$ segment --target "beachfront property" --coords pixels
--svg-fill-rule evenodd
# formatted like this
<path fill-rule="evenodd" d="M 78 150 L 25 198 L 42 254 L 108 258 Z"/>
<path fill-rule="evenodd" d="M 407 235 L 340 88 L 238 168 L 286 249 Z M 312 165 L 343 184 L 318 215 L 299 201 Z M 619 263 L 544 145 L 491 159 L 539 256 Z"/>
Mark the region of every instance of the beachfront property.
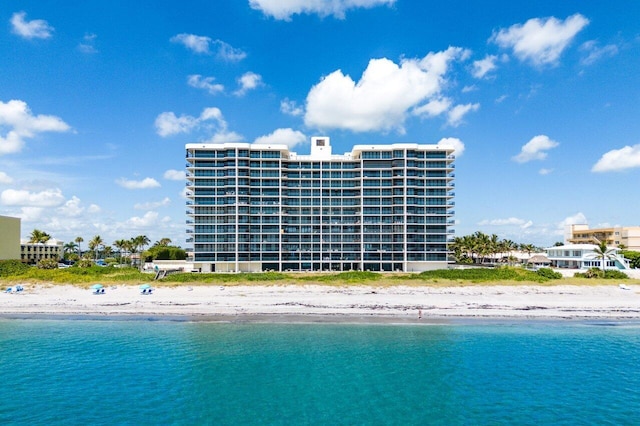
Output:
<path fill-rule="evenodd" d="M 622 227 L 618 226 L 605 228 L 589 229 L 589 226 L 585 224 L 578 224 L 576 225 L 567 225 L 565 235 L 565 243 L 574 244 L 592 244 L 597 241 L 604 242 L 609 246 L 614 247 L 625 247 L 626 250 L 640 251 L 640 226 L 628 227 Z"/>
<path fill-rule="evenodd" d="M 556 246 L 545 249 L 548 258 L 552 267 L 574 269 L 584 269 L 597 268 L 602 269 L 602 261 L 606 263 L 604 269 L 611 269 L 626 270 L 630 269 L 629 261 L 622 256 L 617 248 L 610 248 L 609 252 L 610 254 L 609 258 L 599 259 L 595 251 L 598 246 L 593 244 L 567 244 L 569 245 Z"/>
<path fill-rule="evenodd" d="M 312 271 L 418 271 L 446 268 L 450 261 L 448 246 L 453 237 L 454 195 L 454 149 L 448 146 L 401 143 L 382 145 L 355 145 L 350 153 L 333 155 L 329 137 L 312 137 L 310 155 L 299 155 L 284 145 L 237 143 L 194 143 L 186 145 L 187 200 L 189 258 L 194 270 L 205 272 Z"/>
<path fill-rule="evenodd" d="M 20 259 L 20 243 L 21 219 L 7 216 L 0 216 L 0 260 Z"/>
<path fill-rule="evenodd" d="M 61 259 L 63 256 L 63 241 L 51 239 L 44 243 L 32 243 L 25 239 L 20 241 L 20 258 L 24 263 L 33 264 L 37 264 L 42 259 Z"/>

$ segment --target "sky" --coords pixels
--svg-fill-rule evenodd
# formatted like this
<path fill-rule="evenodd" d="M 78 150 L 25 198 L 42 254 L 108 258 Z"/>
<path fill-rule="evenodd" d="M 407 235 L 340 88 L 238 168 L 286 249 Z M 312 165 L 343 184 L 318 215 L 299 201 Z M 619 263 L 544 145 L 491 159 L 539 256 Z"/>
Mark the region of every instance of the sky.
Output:
<path fill-rule="evenodd" d="M 633 0 L 516 2 L 509 0 L 426 2 L 422 0 L 366 0 L 104 1 L 3 1 L 0 13 L 0 215 L 21 217 L 23 238 L 37 228 L 62 241 L 99 236 L 107 243 L 144 234 L 153 242 L 165 237 L 186 248 L 185 143 L 203 142 L 283 143 L 299 154 L 309 154 L 311 136 L 330 136 L 334 155 L 349 152 L 356 144 L 449 143 L 456 149 L 455 235 L 464 236 L 479 231 L 522 243 L 549 246 L 563 239 L 565 225 L 579 223 L 594 227 L 639 225 L 640 189 L 640 4 Z"/>

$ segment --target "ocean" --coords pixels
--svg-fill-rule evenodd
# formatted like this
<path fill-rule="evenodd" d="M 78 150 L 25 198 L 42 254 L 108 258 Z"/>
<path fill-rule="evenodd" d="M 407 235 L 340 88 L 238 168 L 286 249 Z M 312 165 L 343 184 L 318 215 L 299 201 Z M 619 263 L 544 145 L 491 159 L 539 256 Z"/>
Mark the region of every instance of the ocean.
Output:
<path fill-rule="evenodd" d="M 5 425 L 255 425 L 572 425 L 593 424 L 628 425 L 640 423 L 640 325 L 636 323 L 588 322 L 465 322 L 437 325 L 215 323 L 153 320 L 82 320 L 0 319 L 0 424 Z"/>

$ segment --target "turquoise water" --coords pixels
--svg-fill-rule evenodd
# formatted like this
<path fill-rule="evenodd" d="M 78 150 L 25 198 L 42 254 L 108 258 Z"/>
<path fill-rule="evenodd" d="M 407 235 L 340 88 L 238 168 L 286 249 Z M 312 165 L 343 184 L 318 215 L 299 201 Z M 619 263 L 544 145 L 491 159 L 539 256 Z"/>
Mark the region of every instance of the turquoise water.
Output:
<path fill-rule="evenodd" d="M 0 424 L 56 425 L 119 424 L 339 424 L 343 425 L 432 424 L 455 425 L 496 424 L 612 424 L 638 424 L 640 420 L 640 327 L 630 324 L 534 323 L 433 325 L 223 324 L 158 321 L 0 320 Z"/>

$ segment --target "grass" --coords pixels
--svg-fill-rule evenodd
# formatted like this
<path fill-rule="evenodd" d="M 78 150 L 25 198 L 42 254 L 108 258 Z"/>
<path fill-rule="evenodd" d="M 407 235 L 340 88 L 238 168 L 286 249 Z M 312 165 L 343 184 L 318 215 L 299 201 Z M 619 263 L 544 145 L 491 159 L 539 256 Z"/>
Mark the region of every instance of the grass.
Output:
<path fill-rule="evenodd" d="M 121 284 L 135 285 L 146 282 L 152 282 L 157 286 L 174 287 L 184 285 L 223 285 L 227 286 L 248 285 L 308 285 L 345 286 L 365 285 L 378 287 L 405 286 L 426 286 L 439 287 L 489 285 L 601 285 L 605 283 L 617 284 L 619 279 L 611 280 L 580 278 L 569 278 L 551 279 L 535 272 L 513 267 L 456 269 L 436 270 L 413 274 L 409 273 L 382 273 L 362 271 L 327 273 L 278 273 L 280 272 L 226 274 L 222 273 L 179 273 L 171 274 L 159 281 L 154 281 L 154 274 L 140 272 L 134 268 L 99 267 L 54 269 L 48 270 L 11 264 L 0 263 L 0 283 L 68 284 L 86 287 L 98 282 L 106 285 Z M 639 280 L 628 280 L 624 281 L 635 285 Z"/>

